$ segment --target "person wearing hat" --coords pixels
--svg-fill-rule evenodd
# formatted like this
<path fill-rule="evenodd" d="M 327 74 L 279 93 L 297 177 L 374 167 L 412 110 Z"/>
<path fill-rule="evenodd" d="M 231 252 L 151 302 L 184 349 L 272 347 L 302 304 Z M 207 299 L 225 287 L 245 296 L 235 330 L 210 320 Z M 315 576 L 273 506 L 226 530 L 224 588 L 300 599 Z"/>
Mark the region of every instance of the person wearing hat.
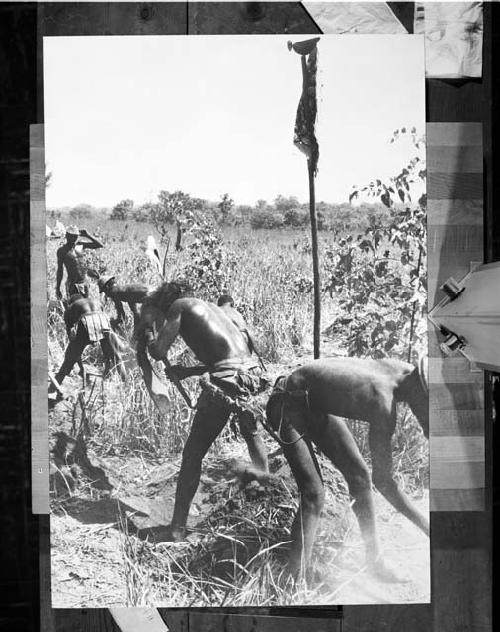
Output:
<path fill-rule="evenodd" d="M 88 296 L 88 287 L 87 272 L 82 258 L 83 250 L 103 248 L 103 244 L 90 234 L 84 229 L 79 229 L 73 225 L 66 228 L 66 242 L 57 251 L 56 295 L 58 299 L 62 299 L 61 285 L 63 277 L 63 271 L 66 270 L 66 294 L 67 298 L 75 294 L 79 294 L 84 297 Z"/>
<path fill-rule="evenodd" d="M 133 283 L 125 285 L 117 285 L 115 276 L 109 275 L 101 275 L 98 279 L 98 290 L 113 301 L 117 314 L 117 318 L 112 321 L 114 327 L 125 324 L 126 320 L 126 315 L 124 310 L 123 303 L 127 303 L 133 315 L 134 321 L 134 330 L 139 322 L 140 314 L 137 304 L 142 304 L 147 297 L 151 294 L 152 288 L 142 283 Z"/>

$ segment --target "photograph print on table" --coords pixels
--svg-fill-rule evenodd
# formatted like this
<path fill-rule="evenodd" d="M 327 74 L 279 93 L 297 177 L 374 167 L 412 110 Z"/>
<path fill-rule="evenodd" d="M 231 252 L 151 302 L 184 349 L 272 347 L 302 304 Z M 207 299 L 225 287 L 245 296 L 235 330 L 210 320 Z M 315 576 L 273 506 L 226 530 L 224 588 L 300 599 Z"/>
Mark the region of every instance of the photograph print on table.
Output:
<path fill-rule="evenodd" d="M 159 606 L 164 607 L 314 605 L 430 602 L 427 345 L 424 51 L 422 36 L 293 36 L 268 36 L 66 37 L 44 38 L 44 70 L 48 372 L 52 595 L 53 608 Z"/>

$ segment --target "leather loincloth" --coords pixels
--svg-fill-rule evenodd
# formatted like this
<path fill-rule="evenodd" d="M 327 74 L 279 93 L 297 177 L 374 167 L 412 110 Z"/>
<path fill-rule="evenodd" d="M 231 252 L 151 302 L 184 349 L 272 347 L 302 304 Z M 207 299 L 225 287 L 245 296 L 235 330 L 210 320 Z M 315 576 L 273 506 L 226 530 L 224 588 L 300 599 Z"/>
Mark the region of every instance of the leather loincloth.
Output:
<path fill-rule="evenodd" d="M 108 316 L 102 312 L 90 312 L 82 315 L 77 323 L 78 329 L 83 328 L 90 342 L 93 343 L 101 341 L 110 332 L 111 328 L 110 322 Z"/>

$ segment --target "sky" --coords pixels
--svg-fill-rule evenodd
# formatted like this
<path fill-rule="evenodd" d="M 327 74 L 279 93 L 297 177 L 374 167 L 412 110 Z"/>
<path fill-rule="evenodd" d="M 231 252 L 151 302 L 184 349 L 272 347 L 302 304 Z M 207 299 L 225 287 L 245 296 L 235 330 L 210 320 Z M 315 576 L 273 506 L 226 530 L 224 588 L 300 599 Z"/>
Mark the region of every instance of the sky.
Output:
<path fill-rule="evenodd" d="M 287 39 L 298 41 L 311 36 L 174 36 L 64 37 L 44 38 L 44 92 L 46 167 L 53 174 L 46 198 L 48 208 L 86 204 L 108 208 L 128 197 L 138 204 L 155 200 L 159 190 L 181 191 L 216 202 L 226 192 L 239 204 L 255 204 L 260 198 L 271 202 L 278 194 L 297 197 L 301 203 L 308 200 L 307 159 L 293 145 L 293 130 L 302 81 L 300 57 L 286 48 Z M 424 131 L 425 118 L 423 37 L 413 35 L 323 35 L 318 45 L 318 111 L 317 134 L 320 151 L 315 199 L 330 202 L 345 202 L 353 186 L 394 175 L 415 153 L 409 142 L 389 143 L 393 130 L 405 126 Z"/>

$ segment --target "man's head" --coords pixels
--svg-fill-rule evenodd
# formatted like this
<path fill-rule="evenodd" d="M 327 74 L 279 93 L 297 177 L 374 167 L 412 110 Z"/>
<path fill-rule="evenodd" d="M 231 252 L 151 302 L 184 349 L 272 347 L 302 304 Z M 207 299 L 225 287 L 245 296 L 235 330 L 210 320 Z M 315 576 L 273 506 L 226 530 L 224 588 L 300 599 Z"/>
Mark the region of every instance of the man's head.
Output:
<path fill-rule="evenodd" d="M 227 306 L 234 307 L 234 301 L 232 297 L 228 294 L 223 294 L 218 298 L 217 304 L 220 308 L 221 307 Z"/>
<path fill-rule="evenodd" d="M 116 281 L 115 280 L 115 276 L 109 275 L 101 275 L 98 279 L 98 287 L 100 292 L 105 293 L 111 289 L 115 285 Z"/>
<path fill-rule="evenodd" d="M 66 241 L 71 244 L 74 244 L 77 240 L 80 234 L 80 232 L 77 226 L 75 225 L 71 225 L 66 228 Z"/>
<path fill-rule="evenodd" d="M 143 309 L 148 305 L 154 306 L 159 309 L 164 313 L 168 310 L 174 301 L 180 298 L 192 295 L 192 291 L 190 286 L 187 281 L 180 279 L 175 281 L 165 282 L 156 290 L 151 294 L 145 302 Z"/>

